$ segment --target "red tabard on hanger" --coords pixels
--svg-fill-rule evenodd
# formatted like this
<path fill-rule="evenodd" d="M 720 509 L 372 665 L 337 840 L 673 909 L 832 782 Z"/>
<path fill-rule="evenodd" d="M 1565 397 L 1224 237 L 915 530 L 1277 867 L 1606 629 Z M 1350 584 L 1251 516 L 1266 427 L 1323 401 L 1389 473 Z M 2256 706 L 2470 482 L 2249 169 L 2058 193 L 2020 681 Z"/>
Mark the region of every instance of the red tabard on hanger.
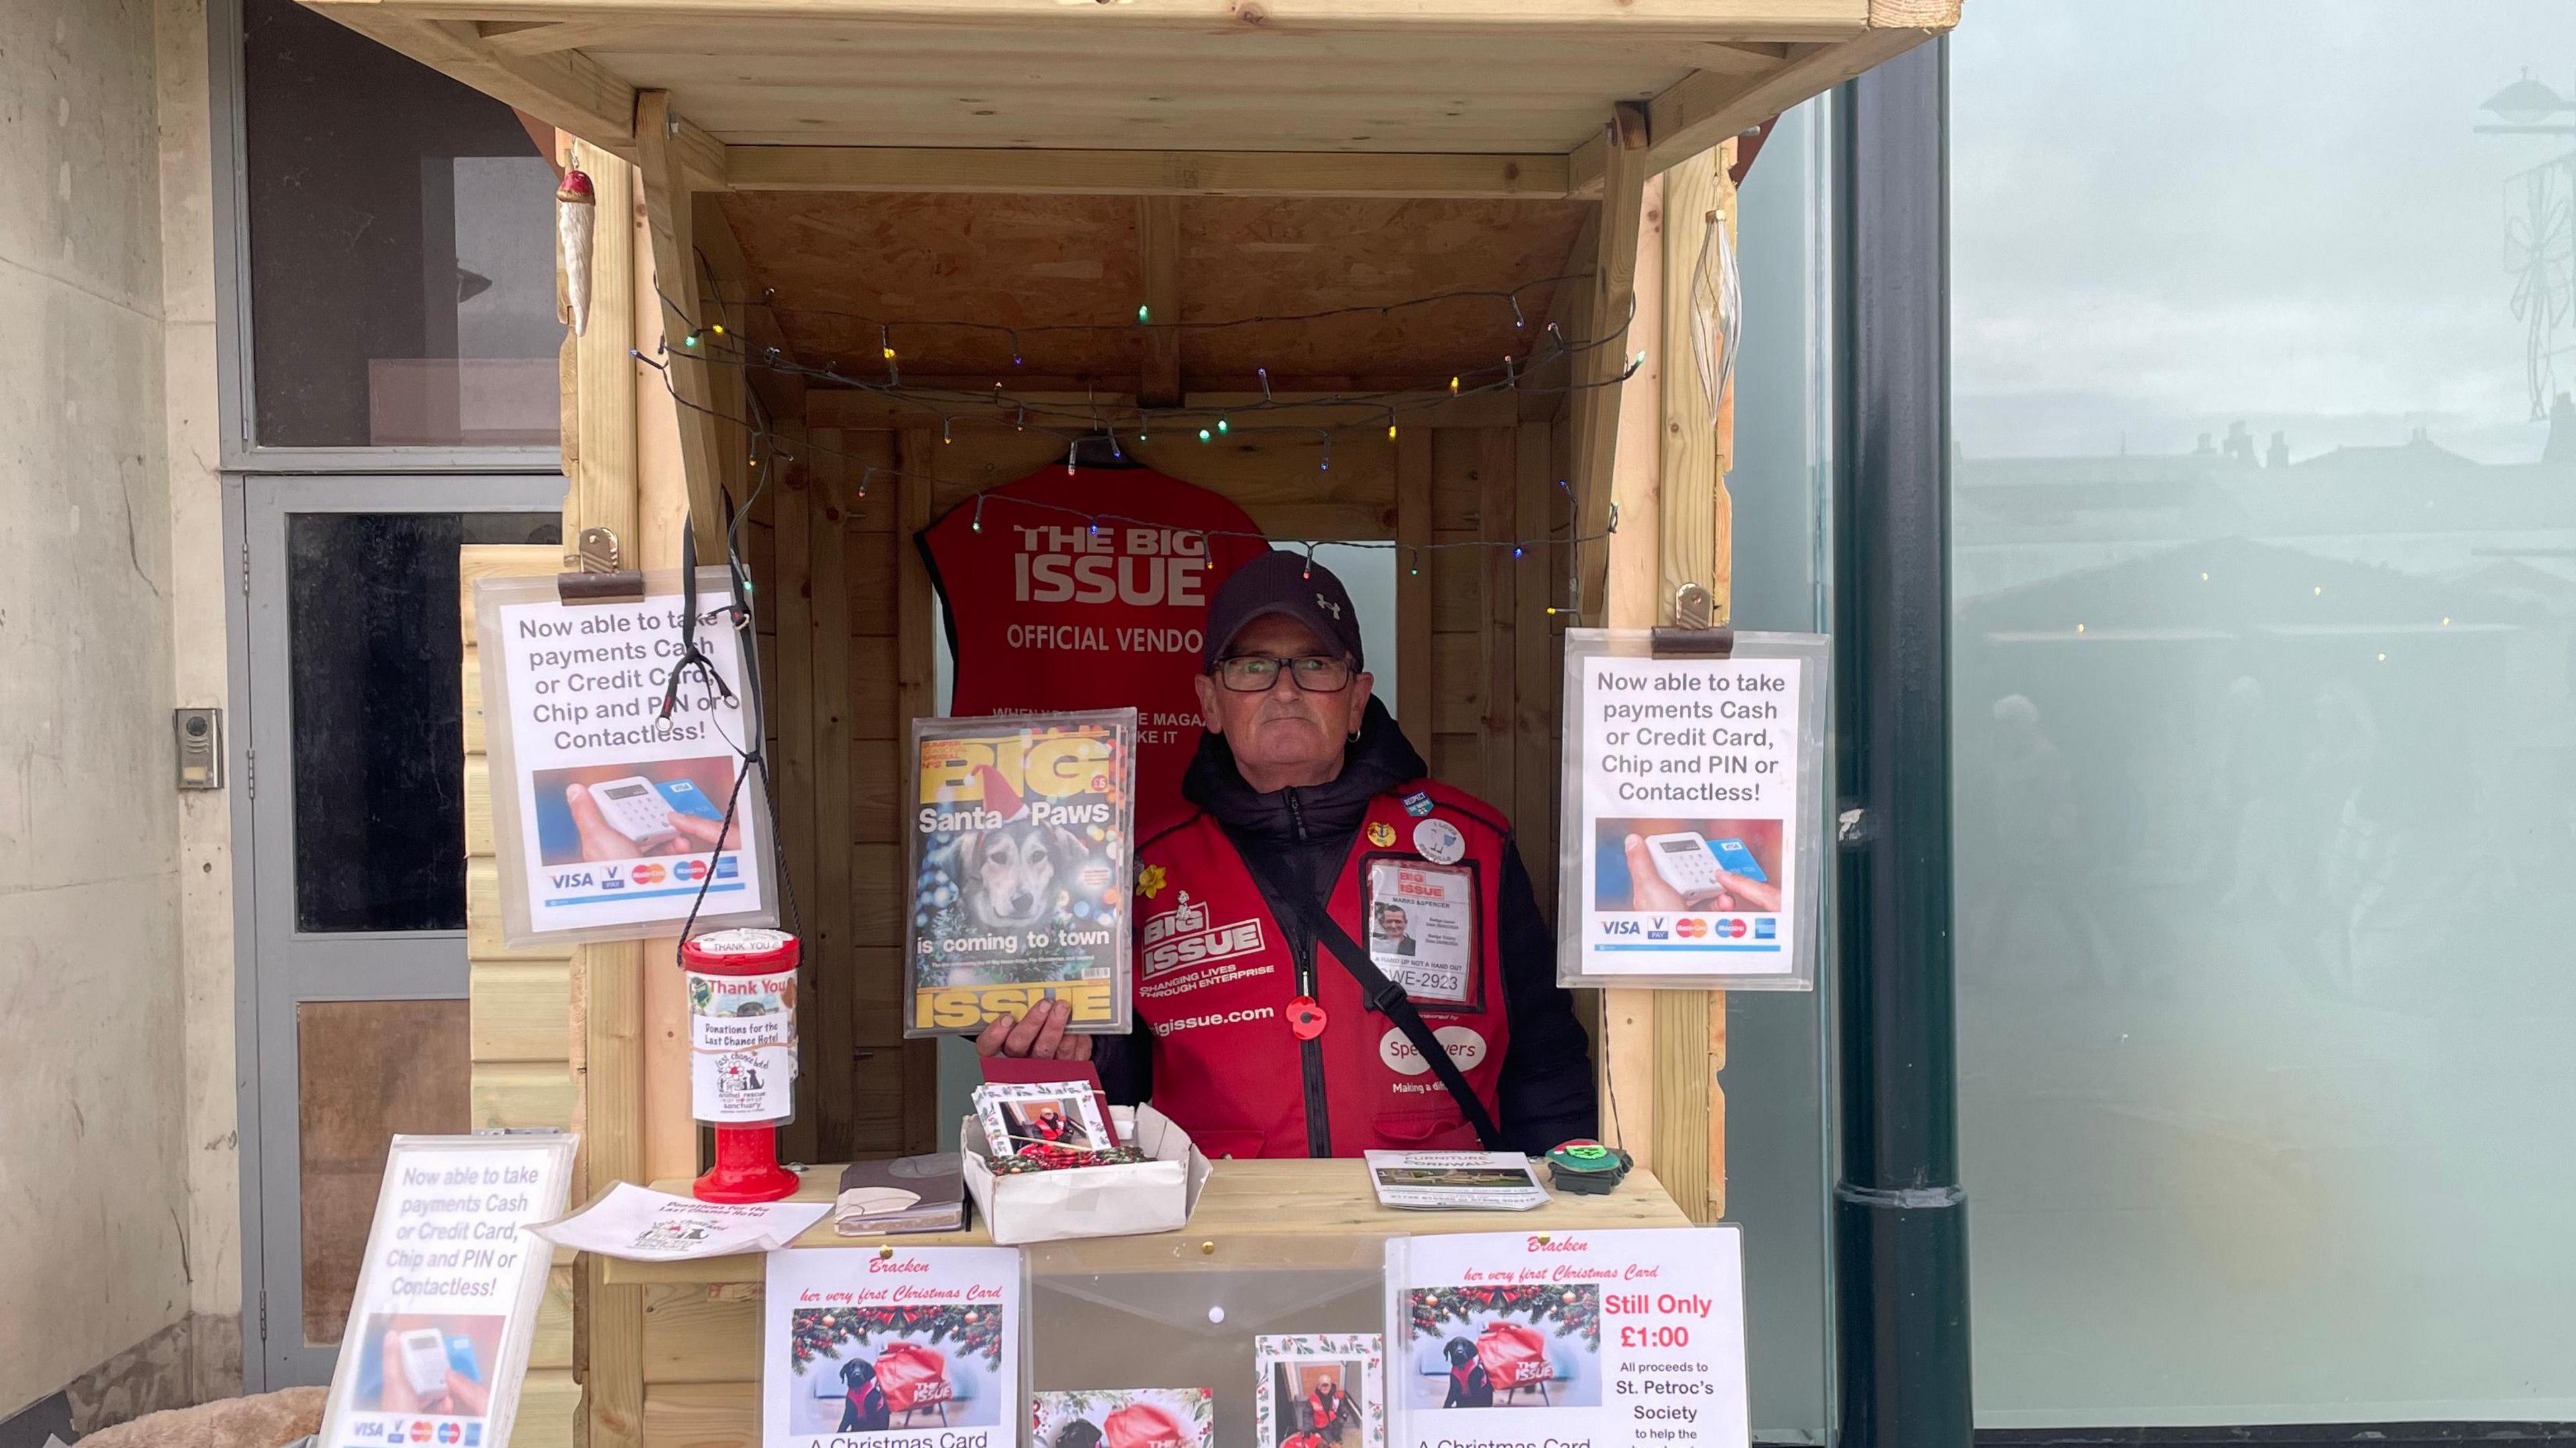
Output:
<path fill-rule="evenodd" d="M 1143 468 L 1067 470 L 1054 466 L 956 505 L 917 535 L 943 602 L 954 663 L 953 715 L 1136 707 L 1140 713 L 1138 801 L 1140 821 L 1180 805 L 1179 783 L 1201 733 L 1192 679 L 1199 671 L 1208 601 L 1231 572 L 1269 547 L 1248 514 L 1215 492 Z"/>

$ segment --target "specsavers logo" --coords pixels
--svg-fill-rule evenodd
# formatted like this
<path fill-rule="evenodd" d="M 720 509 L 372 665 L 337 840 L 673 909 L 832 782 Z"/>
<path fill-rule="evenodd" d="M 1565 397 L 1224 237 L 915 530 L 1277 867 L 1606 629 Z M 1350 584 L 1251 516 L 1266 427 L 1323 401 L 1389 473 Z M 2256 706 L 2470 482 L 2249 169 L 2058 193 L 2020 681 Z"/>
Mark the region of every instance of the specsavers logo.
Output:
<path fill-rule="evenodd" d="M 1469 1027 L 1454 1025 L 1440 1028 L 1433 1034 L 1460 1071 L 1472 1070 L 1484 1061 L 1488 1049 L 1484 1036 Z M 1384 1064 L 1401 1074 L 1415 1076 L 1427 1073 L 1431 1066 L 1400 1029 L 1389 1029 L 1380 1041 L 1380 1055 Z"/>

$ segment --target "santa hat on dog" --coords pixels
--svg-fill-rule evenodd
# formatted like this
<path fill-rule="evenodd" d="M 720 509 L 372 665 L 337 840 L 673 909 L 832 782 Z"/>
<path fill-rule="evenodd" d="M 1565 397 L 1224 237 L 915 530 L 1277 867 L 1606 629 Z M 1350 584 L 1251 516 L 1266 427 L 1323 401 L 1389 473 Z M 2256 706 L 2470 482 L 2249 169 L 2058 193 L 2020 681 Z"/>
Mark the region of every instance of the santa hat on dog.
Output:
<path fill-rule="evenodd" d="M 987 764 L 976 767 L 985 807 L 1000 812 L 1008 822 L 1024 817 L 1028 807 L 1019 792 L 1013 788 L 999 769 L 992 765 Z"/>

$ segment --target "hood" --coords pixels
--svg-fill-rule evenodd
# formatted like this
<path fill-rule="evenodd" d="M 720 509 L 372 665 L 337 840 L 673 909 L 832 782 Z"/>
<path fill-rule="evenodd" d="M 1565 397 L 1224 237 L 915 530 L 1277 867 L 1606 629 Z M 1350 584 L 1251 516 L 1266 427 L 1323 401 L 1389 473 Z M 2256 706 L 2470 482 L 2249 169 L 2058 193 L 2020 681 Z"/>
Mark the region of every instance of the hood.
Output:
<path fill-rule="evenodd" d="M 1257 836 L 1293 841 L 1330 838 L 1358 829 L 1371 799 L 1393 788 L 1425 777 L 1429 769 L 1379 699 L 1372 698 L 1365 712 L 1360 737 L 1346 745 L 1343 768 L 1335 779 L 1322 785 L 1258 793 L 1242 778 L 1228 745 L 1220 734 L 1204 733 L 1181 786 L 1185 799 L 1210 813 L 1228 829 Z"/>

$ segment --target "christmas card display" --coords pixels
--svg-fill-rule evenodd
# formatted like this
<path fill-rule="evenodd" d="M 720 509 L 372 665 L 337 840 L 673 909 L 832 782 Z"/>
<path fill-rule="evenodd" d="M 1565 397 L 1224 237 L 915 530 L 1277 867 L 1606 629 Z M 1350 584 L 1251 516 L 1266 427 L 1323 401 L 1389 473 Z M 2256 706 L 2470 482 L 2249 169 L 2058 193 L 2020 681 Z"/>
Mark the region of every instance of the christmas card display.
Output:
<path fill-rule="evenodd" d="M 1455 1235 L 1395 1239 L 1388 1244 L 1391 1397 L 1396 1407 L 1392 1443 L 1404 1448 L 1471 1439 L 1492 1448 L 1534 1448 L 1552 1442 L 1691 1448 L 1744 1448 L 1749 1439 L 1743 1346 L 1740 1237 L 1731 1225 L 1697 1229 Z"/>
<path fill-rule="evenodd" d="M 908 1036 L 972 1033 L 1054 998 L 1071 1005 L 1073 1031 L 1123 1033 L 1129 1029 L 1129 883 L 1133 866 L 1135 709 L 988 719 L 922 719 L 913 721 L 910 853 L 913 887 L 907 934 Z"/>
<path fill-rule="evenodd" d="M 1116 1143 L 1096 1103 L 1094 1088 L 1078 1082 L 988 1082 L 974 1090 L 972 1100 L 995 1159 L 1054 1150 L 1089 1153 L 1106 1151 Z"/>
<path fill-rule="evenodd" d="M 762 1395 L 763 1448 L 852 1448 L 875 1439 L 895 1448 L 926 1429 L 951 1448 L 1010 1448 L 1018 1434 L 1024 1299 L 1021 1254 L 1005 1248 L 886 1248 L 880 1251 L 791 1249 L 770 1253 L 766 1266 Z"/>
<path fill-rule="evenodd" d="M 1167 1231 L 1184 1226 L 1209 1173 L 1210 1165 L 1183 1130 L 1149 1106 L 1112 1108 L 1109 1126 L 1123 1146 L 1089 1158 L 1106 1164 L 1063 1163 L 1067 1169 L 1049 1169 L 1042 1156 L 1064 1149 L 1039 1143 L 1011 1156 L 994 1152 L 985 1124 L 971 1117 L 960 1124 L 965 1182 L 994 1242 L 1004 1244 Z M 1078 1091 L 1057 1098 L 1087 1101 Z"/>
<path fill-rule="evenodd" d="M 1206 1388 L 1138 1388 L 1042 1391 L 1032 1394 L 1031 1421 L 1035 1448 L 1213 1448 L 1214 1407 L 1212 1391 Z"/>
<path fill-rule="evenodd" d="M 1382 1448 L 1386 1441 L 1386 1407 L 1383 1383 L 1383 1338 L 1378 1334 L 1259 1335 L 1255 1338 L 1258 1448 Z"/>

